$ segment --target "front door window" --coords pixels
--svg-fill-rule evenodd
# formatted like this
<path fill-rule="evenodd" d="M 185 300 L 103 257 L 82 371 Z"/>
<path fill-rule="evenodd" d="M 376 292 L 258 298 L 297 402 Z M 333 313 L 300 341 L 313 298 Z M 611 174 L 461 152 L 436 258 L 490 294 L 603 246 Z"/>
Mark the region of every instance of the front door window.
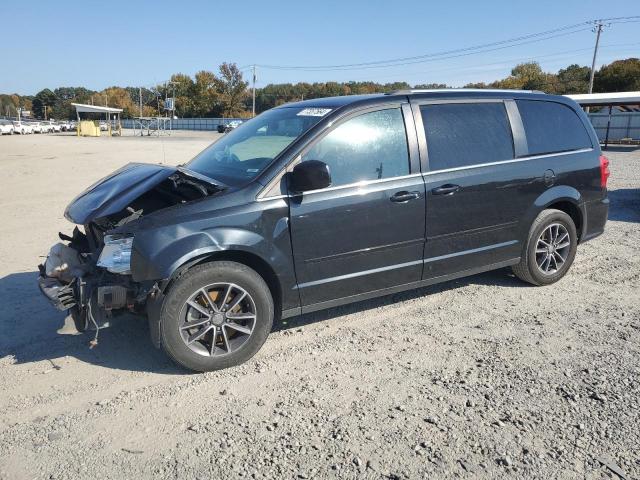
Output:
<path fill-rule="evenodd" d="M 393 108 L 362 114 L 341 124 L 324 137 L 302 156 L 302 160 L 319 160 L 329 165 L 332 178 L 332 186 L 340 186 L 365 181 L 376 180 L 401 176 L 409 174 L 409 158 L 406 134 L 401 109 Z"/>

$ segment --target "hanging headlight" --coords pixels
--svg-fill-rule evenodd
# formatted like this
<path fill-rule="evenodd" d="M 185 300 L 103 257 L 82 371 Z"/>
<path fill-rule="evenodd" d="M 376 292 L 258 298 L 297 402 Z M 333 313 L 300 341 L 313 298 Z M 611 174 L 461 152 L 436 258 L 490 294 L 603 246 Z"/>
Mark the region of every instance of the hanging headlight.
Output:
<path fill-rule="evenodd" d="M 97 265 L 105 268 L 112 273 L 125 274 L 131 274 L 130 266 L 133 237 L 126 237 L 111 235 L 104 236 L 104 246 L 98 260 Z"/>

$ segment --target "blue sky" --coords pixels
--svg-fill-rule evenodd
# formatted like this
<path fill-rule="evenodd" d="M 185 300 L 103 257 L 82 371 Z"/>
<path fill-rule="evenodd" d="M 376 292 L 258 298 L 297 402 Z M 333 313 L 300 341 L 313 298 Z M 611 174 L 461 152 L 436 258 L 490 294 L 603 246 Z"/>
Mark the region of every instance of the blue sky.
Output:
<path fill-rule="evenodd" d="M 257 1 L 218 2 L 210 1 L 118 1 L 91 2 L 30 0 L 0 2 L 3 37 L 11 46 L 4 45 L 0 58 L 0 93 L 35 94 L 44 87 L 81 86 L 98 90 L 108 86 L 149 86 L 167 80 L 173 72 L 192 74 L 202 69 L 215 70 L 222 61 L 236 62 L 240 66 L 255 64 L 297 66 L 348 64 L 427 54 L 503 40 L 599 18 L 640 15 L 640 2 L 636 0 L 540 0 L 524 2 L 516 0 L 428 2 L 423 0 L 403 1 Z M 462 57 L 387 68 L 358 69 L 346 71 L 311 71 L 258 69 L 258 86 L 279 82 L 367 80 L 386 82 L 405 80 L 412 84 L 438 82 L 459 86 L 472 81 L 489 81 L 506 76 L 513 64 L 536 59 L 546 71 L 555 71 L 571 63 L 590 65 L 595 34 L 586 30 L 543 41 Z M 597 66 L 618 58 L 640 57 L 640 23 L 620 23 L 604 30 Z"/>

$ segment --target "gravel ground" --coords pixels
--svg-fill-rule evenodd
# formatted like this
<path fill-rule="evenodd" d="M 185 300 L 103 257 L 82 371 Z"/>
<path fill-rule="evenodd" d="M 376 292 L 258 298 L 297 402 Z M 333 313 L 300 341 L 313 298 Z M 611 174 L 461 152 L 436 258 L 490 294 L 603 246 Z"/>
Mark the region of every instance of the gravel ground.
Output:
<path fill-rule="evenodd" d="M 37 293 L 35 266 L 56 240 L 56 232 L 72 230 L 62 216 L 65 205 L 84 187 L 130 160 L 184 162 L 211 141 L 215 133 L 181 133 L 162 138 L 79 138 L 61 135 L 0 138 L 1 217 L 0 272 L 0 478 L 114 478 L 494 478 L 640 478 L 640 257 L 640 149 L 618 147 L 611 150 L 611 212 L 606 234 L 580 247 L 572 271 L 554 287 L 530 288 L 503 270 L 293 319 L 277 327 L 259 354 L 243 366 L 216 373 L 190 375 L 174 366 L 149 343 L 147 323 L 132 317 L 119 318 L 101 334 L 98 348 L 88 349 L 89 335 L 73 335 L 61 314 L 53 310 Z"/>

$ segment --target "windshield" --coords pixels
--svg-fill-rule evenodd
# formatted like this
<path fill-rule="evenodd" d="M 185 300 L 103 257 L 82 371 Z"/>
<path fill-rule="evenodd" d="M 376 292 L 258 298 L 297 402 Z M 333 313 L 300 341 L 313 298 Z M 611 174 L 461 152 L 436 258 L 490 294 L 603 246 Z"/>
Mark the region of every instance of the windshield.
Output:
<path fill-rule="evenodd" d="M 200 153 L 184 167 L 229 185 L 238 186 L 248 182 L 260 173 L 289 145 L 315 124 L 330 111 L 329 109 L 307 108 L 279 108 L 269 110 L 242 124 Z"/>

